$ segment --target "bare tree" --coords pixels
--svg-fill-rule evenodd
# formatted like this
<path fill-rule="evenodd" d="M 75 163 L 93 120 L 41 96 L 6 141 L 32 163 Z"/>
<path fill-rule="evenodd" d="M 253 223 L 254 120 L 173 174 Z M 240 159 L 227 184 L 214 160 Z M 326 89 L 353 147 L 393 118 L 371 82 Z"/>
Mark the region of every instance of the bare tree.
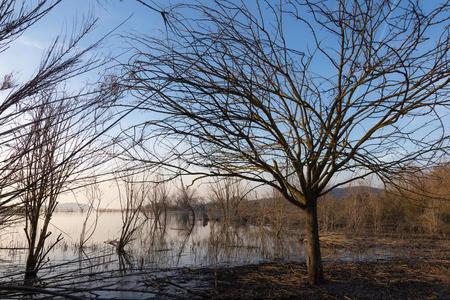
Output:
<path fill-rule="evenodd" d="M 68 159 L 79 145 L 78 136 L 74 136 L 77 132 L 73 123 L 76 120 L 67 116 L 72 114 L 72 108 L 65 101 L 55 102 L 56 90 L 51 90 L 39 95 L 37 100 L 40 104 L 30 114 L 31 125 L 16 133 L 16 149 L 28 149 L 20 158 L 20 168 L 16 174 L 19 188 L 23 190 L 20 196 L 25 215 L 25 231 L 28 247 L 25 280 L 29 281 L 36 277 L 38 271 L 45 261 L 46 256 L 53 247 L 62 239 L 60 234 L 51 244 L 47 245 L 46 242 L 52 233 L 49 229 L 50 222 L 54 211 L 58 203 L 58 199 L 69 178 L 81 163 L 79 155 Z"/>
<path fill-rule="evenodd" d="M 11 124 L 11 120 L 14 119 L 17 112 L 16 106 L 22 103 L 24 94 L 33 95 L 43 88 L 37 86 L 33 86 L 28 83 L 21 85 L 15 82 L 13 75 L 13 69 L 11 72 L 6 74 L 1 74 L 0 83 L 0 141 L 1 161 L 0 168 L 1 172 L 0 181 L 0 185 L 1 195 L 0 199 L 1 221 L 2 225 L 6 225 L 10 220 L 14 220 L 15 205 L 8 205 L 10 198 L 3 195 L 9 194 L 8 186 L 10 186 L 12 175 L 17 164 L 17 158 L 11 157 L 10 152 L 11 150 L 7 143 L 11 140 L 13 126 Z M 49 1 L 41 1 L 32 5 L 26 5 L 25 1 L 7 0 L 2 0 L 0 3 L 0 55 L 4 55 L 12 43 L 34 24 L 42 18 L 57 5 L 60 1 L 51 2 Z M 39 82 L 36 77 L 34 82 Z M 23 9 L 16 9 L 21 6 Z"/>
<path fill-rule="evenodd" d="M 242 186 L 242 180 L 237 178 L 227 177 L 223 179 L 218 179 L 211 185 L 210 192 L 210 199 L 214 204 L 218 206 L 221 212 L 221 217 L 222 221 L 227 225 L 224 226 L 229 226 L 232 221 L 236 221 L 240 216 L 239 205 L 240 207 L 241 202 L 247 200 L 247 196 L 249 191 Z"/>
<path fill-rule="evenodd" d="M 120 237 L 116 240 L 109 242 L 115 246 L 118 252 L 125 252 L 125 247 L 135 239 L 135 233 L 142 225 L 144 220 L 140 216 L 142 209 L 148 190 L 143 182 L 136 179 L 131 175 L 126 175 L 121 178 L 117 178 L 116 181 L 121 208 L 122 220 L 122 224 L 120 233 Z"/>
<path fill-rule="evenodd" d="M 79 243 L 79 249 L 82 250 L 87 242 L 93 235 L 97 227 L 99 214 L 99 209 L 101 202 L 102 193 L 98 184 L 95 180 L 93 183 L 85 188 L 86 192 L 87 205 L 86 214 L 82 226 Z"/>
<path fill-rule="evenodd" d="M 192 218 L 190 229 L 191 232 L 196 222 L 196 214 L 195 209 L 194 207 L 198 199 L 197 200 L 196 190 L 194 187 L 190 186 L 186 186 L 183 181 L 182 177 L 180 177 L 180 186 L 178 187 L 178 191 L 176 195 L 175 196 L 175 202 L 176 206 L 190 211 Z"/>
<path fill-rule="evenodd" d="M 143 211 L 147 219 L 153 218 L 154 225 L 154 229 L 157 229 L 159 225 L 159 227 L 165 230 L 166 225 L 167 221 L 167 212 L 169 197 L 169 189 L 166 183 L 162 177 L 157 177 L 155 182 L 148 182 L 148 192 L 146 193 L 145 206 L 143 207 Z M 151 215 L 147 215 L 148 211 Z M 162 221 L 162 217 L 164 218 Z M 163 223 L 160 222 L 163 221 Z"/>
<path fill-rule="evenodd" d="M 262 207 L 263 225 L 267 225 L 271 233 L 279 240 L 284 232 L 288 224 L 289 226 L 289 220 L 287 212 L 289 208 L 289 206 L 281 200 L 283 197 L 278 190 L 273 190 L 271 199 L 269 200 L 267 204 Z M 265 228 L 266 226 L 262 227 Z"/>
<path fill-rule="evenodd" d="M 164 39 L 147 36 L 133 36 L 135 54 L 125 67 L 126 85 L 138 101 L 141 110 L 153 113 L 148 121 L 131 129 L 141 131 L 133 149 L 126 153 L 140 164 L 162 168 L 175 175 L 188 174 L 199 176 L 234 176 L 275 188 L 289 201 L 304 210 L 306 218 L 307 266 L 310 282 L 316 284 L 323 282 L 317 213 L 317 199 L 335 188 L 362 178 L 375 177 L 386 183 L 395 183 L 402 172 L 413 172 L 432 166 L 440 160 L 448 158 L 449 138 L 444 122 L 448 119 L 450 70 L 449 65 L 449 1 L 429 3 L 426 7 L 417 2 L 296 0 L 279 2 L 259 1 L 252 8 L 244 2 L 224 0 L 206 4 L 179 5 L 168 16 L 171 31 Z M 153 152 L 154 141 L 158 143 L 158 150 Z"/>
<path fill-rule="evenodd" d="M 410 174 L 408 180 L 397 184 L 404 186 L 400 194 L 393 195 L 404 200 L 403 208 L 405 216 L 413 227 L 420 228 L 426 232 L 436 234 L 443 229 L 444 214 L 448 214 L 449 202 L 449 195 L 450 189 L 448 184 L 449 178 L 448 170 L 450 164 L 446 163 L 426 171 L 415 174 Z"/>
<path fill-rule="evenodd" d="M 47 255 L 56 244 L 62 239 L 59 235 L 52 243 L 48 244 L 50 234 L 49 226 L 60 195 L 69 190 L 85 185 L 85 178 L 92 179 L 91 171 L 106 161 L 104 157 L 99 157 L 99 153 L 103 151 L 104 147 L 98 139 L 105 131 L 105 119 L 110 118 L 107 114 L 109 106 L 105 104 L 105 99 L 114 99 L 110 88 L 100 85 L 92 89 L 86 88 L 79 92 L 70 92 L 65 90 L 65 86 L 58 81 L 37 93 L 28 96 L 22 104 L 27 107 L 23 111 L 15 112 L 21 117 L 12 124 L 14 140 L 7 145 L 12 149 L 9 157 L 13 158 L 15 166 L 9 174 L 10 176 L 4 197 L 3 205 L 9 203 L 18 204 L 25 213 L 25 233 L 27 238 L 28 252 L 26 267 L 25 281 L 30 282 L 36 277 L 37 273 L 44 263 Z M 79 70 L 70 76 L 76 76 L 91 68 L 81 63 L 77 67 L 77 58 L 73 58 L 75 65 L 67 64 L 59 67 L 66 68 L 75 67 Z M 77 43 L 71 43 L 72 47 L 76 47 Z M 65 51 L 63 46 L 57 51 Z M 88 59 L 87 63 L 93 62 Z"/>
<path fill-rule="evenodd" d="M 95 55 L 91 55 L 92 51 L 100 45 L 101 39 L 84 48 L 80 45 L 92 30 L 96 22 L 95 18 L 90 18 L 83 22 L 78 30 L 74 30 L 72 34 L 61 34 L 56 37 L 44 53 L 40 63 L 36 67 L 29 79 L 19 80 L 14 78 L 14 70 L 5 74 L 1 74 L 0 87 L 0 207 L 2 223 L 15 218 L 10 217 L 16 211 L 20 201 L 16 201 L 20 195 L 27 188 L 16 181 L 21 170 L 22 157 L 28 153 L 28 148 L 17 149 L 14 142 L 20 130 L 33 126 L 33 122 L 25 117 L 28 113 L 37 111 L 42 103 L 35 101 L 36 97 L 51 90 L 58 89 L 60 96 L 53 98 L 54 102 L 71 99 L 75 101 L 84 98 L 88 98 L 93 101 L 89 103 L 83 99 L 78 106 L 78 113 L 87 115 L 86 111 L 90 112 L 98 121 L 95 125 L 91 120 L 84 119 L 85 125 L 96 131 L 97 138 L 108 129 L 99 120 L 104 120 L 108 104 L 105 99 L 113 102 L 116 92 L 113 88 L 113 83 L 106 80 L 101 83 L 84 87 L 77 91 L 74 87 L 70 87 L 71 93 L 62 94 L 63 89 L 69 90 L 65 84 L 81 75 L 85 74 L 106 64 L 107 60 Z M 0 0 L 0 55 L 4 57 L 10 46 L 29 28 L 44 17 L 62 1 L 34 1 Z M 86 137 L 85 148 L 94 143 L 100 144 L 93 136 Z"/>

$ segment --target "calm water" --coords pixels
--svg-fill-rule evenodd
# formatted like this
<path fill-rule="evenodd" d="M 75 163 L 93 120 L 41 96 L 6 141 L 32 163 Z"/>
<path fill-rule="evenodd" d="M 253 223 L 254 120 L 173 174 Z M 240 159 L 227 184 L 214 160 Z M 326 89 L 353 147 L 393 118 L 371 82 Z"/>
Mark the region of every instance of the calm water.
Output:
<path fill-rule="evenodd" d="M 252 226 L 224 226 L 219 223 L 197 221 L 193 227 L 188 215 L 180 213 L 170 213 L 165 228 L 155 228 L 152 220 L 145 222 L 135 235 L 135 239 L 126 249 L 130 259 L 135 264 L 153 264 L 159 267 L 204 266 L 219 264 L 234 264 L 253 263 L 266 260 L 282 259 L 299 259 L 303 254 L 303 247 L 300 237 L 286 239 L 282 242 L 271 235 L 269 229 Z M 65 238 L 50 252 L 49 257 L 52 262 L 60 262 L 79 258 L 79 252 L 77 247 L 84 217 L 82 213 L 75 213 L 56 212 L 53 217 L 51 229 L 52 233 L 50 240 L 54 240 L 59 233 Z M 104 253 L 115 249 L 108 242 L 119 238 L 122 224 L 120 212 L 100 213 L 97 226 L 85 249 L 86 253 Z M 3 266 L 10 264 L 17 266 L 23 265 L 26 257 L 26 249 L 21 249 L 26 246 L 25 236 L 22 223 L 3 231 L 0 237 L 0 261 Z"/>
<path fill-rule="evenodd" d="M 277 260 L 300 261 L 304 259 L 304 247 L 301 236 L 294 231 L 275 237 L 269 226 L 226 226 L 218 222 L 205 222 L 198 220 L 192 228 L 188 214 L 178 213 L 169 213 L 165 228 L 155 227 L 152 219 L 145 222 L 135 235 L 133 242 L 127 246 L 125 260 L 122 256 L 121 263 L 130 268 L 149 267 L 167 268 L 193 266 L 233 265 L 254 263 Z M 52 233 L 50 241 L 54 239 L 61 233 L 64 239 L 50 252 L 48 265 L 57 264 L 63 262 L 102 255 L 116 255 L 114 247 L 107 242 L 119 238 L 122 224 L 121 212 L 111 212 L 99 214 L 97 227 L 84 250 L 81 256 L 77 246 L 85 214 L 79 213 L 56 212 L 53 217 L 51 229 Z M 13 270 L 22 270 L 26 258 L 25 239 L 22 223 L 3 231 L 0 237 L 0 272 L 4 274 Z M 390 251 L 386 249 L 361 249 L 350 252 L 324 246 L 323 251 L 324 258 L 352 260 L 362 260 L 382 258 L 390 256 Z"/>
<path fill-rule="evenodd" d="M 53 217 L 51 229 L 52 233 L 50 241 L 61 233 L 64 239 L 48 253 L 48 261 L 39 272 L 39 282 L 60 291 L 66 288 L 78 288 L 78 295 L 88 298 L 93 296 L 98 297 L 120 299 L 160 298 L 161 294 L 153 293 L 154 290 L 185 297 L 186 289 L 196 288 L 199 283 L 191 281 L 183 275 L 183 269 L 194 267 L 217 267 L 272 261 L 304 261 L 304 247 L 301 235 L 302 228 L 293 229 L 277 237 L 269 226 L 237 225 L 225 225 L 219 222 L 205 222 L 199 219 L 193 226 L 188 214 L 178 213 L 169 213 L 165 226 L 155 227 L 153 220 L 147 220 L 135 234 L 135 238 L 126 248 L 125 253 L 118 253 L 109 242 L 119 238 L 122 224 L 121 212 L 100 213 L 97 227 L 91 238 L 82 252 L 78 250 L 78 242 L 85 214 L 56 212 Z M 26 255 L 24 225 L 18 223 L 16 226 L 2 231 L 0 237 L 0 282 L 18 284 L 23 283 L 23 274 Z M 384 247 L 350 247 L 332 246 L 335 242 L 327 243 L 326 237 L 322 243 L 322 255 L 325 260 L 371 260 L 391 257 L 395 250 Z M 409 255 L 405 252 L 401 255 Z"/>

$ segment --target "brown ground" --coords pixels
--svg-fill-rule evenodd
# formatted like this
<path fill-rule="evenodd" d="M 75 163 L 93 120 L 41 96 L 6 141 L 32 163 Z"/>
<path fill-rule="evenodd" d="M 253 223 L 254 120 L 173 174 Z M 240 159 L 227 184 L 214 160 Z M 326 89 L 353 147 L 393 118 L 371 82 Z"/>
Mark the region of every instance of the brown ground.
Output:
<path fill-rule="evenodd" d="M 404 259 L 361 263 L 345 262 L 324 262 L 324 271 L 328 283 L 315 287 L 307 284 L 305 264 L 295 263 L 270 263 L 218 269 L 204 269 L 186 270 L 182 272 L 185 277 L 196 282 L 196 288 L 187 293 L 192 296 L 196 295 L 202 298 L 227 299 L 356 299 L 450 299 L 450 259 L 431 259 L 411 260 Z"/>

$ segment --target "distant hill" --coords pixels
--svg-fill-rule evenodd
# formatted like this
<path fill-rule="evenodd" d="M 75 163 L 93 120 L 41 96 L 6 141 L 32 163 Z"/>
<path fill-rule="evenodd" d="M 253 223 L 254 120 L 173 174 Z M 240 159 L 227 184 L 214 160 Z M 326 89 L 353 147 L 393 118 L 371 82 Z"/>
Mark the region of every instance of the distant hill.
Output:
<path fill-rule="evenodd" d="M 377 188 L 368 186 L 354 186 L 350 187 L 345 187 L 337 188 L 330 192 L 327 196 L 330 196 L 337 200 L 344 199 L 350 196 L 359 194 L 360 195 L 365 195 L 369 194 L 373 195 L 378 196 L 382 195 L 384 193 L 384 189 Z M 273 198 L 268 197 L 264 197 L 257 200 L 252 199 L 247 200 L 248 203 L 254 203 L 263 204 L 267 202 L 273 201 Z"/>
<path fill-rule="evenodd" d="M 62 212 L 80 212 L 84 211 L 88 209 L 88 205 L 71 202 L 72 203 L 58 203 L 57 207 L 56 207 L 55 211 Z"/>
<path fill-rule="evenodd" d="M 337 199 L 341 199 L 357 194 L 365 194 L 380 195 L 384 193 L 384 189 L 366 186 L 355 186 L 351 187 L 347 187 L 337 188 L 332 191 L 328 194 Z"/>

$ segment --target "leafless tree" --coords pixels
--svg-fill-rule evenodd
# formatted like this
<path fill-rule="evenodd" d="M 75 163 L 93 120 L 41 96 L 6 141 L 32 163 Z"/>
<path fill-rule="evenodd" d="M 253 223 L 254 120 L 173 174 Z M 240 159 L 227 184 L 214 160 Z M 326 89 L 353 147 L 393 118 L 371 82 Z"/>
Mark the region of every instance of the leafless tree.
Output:
<path fill-rule="evenodd" d="M 27 119 L 27 114 L 36 112 L 42 103 L 35 101 L 38 96 L 53 90 L 58 90 L 59 96 L 53 98 L 54 103 L 61 101 L 70 102 L 69 98 L 74 101 L 78 101 L 77 113 L 86 115 L 90 112 L 91 120 L 84 119 L 85 125 L 90 127 L 91 133 L 95 131 L 97 138 L 109 128 L 107 124 L 101 122 L 105 120 L 106 108 L 118 94 L 111 80 L 100 80 L 101 84 L 87 85 L 78 90 L 72 86 L 67 88 L 68 82 L 95 69 L 105 66 L 107 60 L 93 54 L 93 50 L 100 45 L 101 39 L 84 48 L 80 45 L 92 30 L 96 22 L 96 18 L 87 18 L 85 22 L 81 22 L 80 30 L 74 29 L 73 34 L 66 34 L 62 33 L 55 38 L 43 55 L 40 64 L 30 67 L 35 69 L 29 79 L 19 80 L 14 78 L 15 69 L 6 74 L 0 74 L 0 125 L 0 207 L 2 223 L 12 220 L 20 201 L 16 201 L 20 195 L 27 188 L 16 181 L 21 170 L 22 157 L 28 155 L 29 148 L 17 149 L 14 141 L 17 137 L 19 131 L 23 133 L 24 128 L 29 128 L 33 126 L 33 120 Z M 0 56 L 5 56 L 10 46 L 29 28 L 44 17 L 62 1 L 34 1 L 0 0 Z M 101 144 L 92 134 L 91 137 L 85 136 L 84 148 L 88 149 L 90 144 Z M 64 94 L 63 89 L 71 91 Z M 93 118 L 98 120 L 94 125 Z M 101 164 L 99 158 L 96 165 Z M 90 98 L 89 104 L 86 98 Z M 72 111 L 71 116 L 76 112 Z"/>
<path fill-rule="evenodd" d="M 148 192 L 146 193 L 146 197 L 143 209 L 144 213 L 147 219 L 153 218 L 154 225 L 154 229 L 157 229 L 159 225 L 159 227 L 165 230 L 166 225 L 167 221 L 167 212 L 169 197 L 169 190 L 167 182 L 165 182 L 163 178 L 158 177 L 152 182 L 148 182 Z M 150 213 L 150 215 L 146 213 Z"/>
<path fill-rule="evenodd" d="M 60 240 L 60 236 L 50 244 L 47 243 L 51 234 L 49 227 L 60 194 L 77 187 L 85 185 L 84 180 L 90 178 L 93 170 L 108 159 L 98 155 L 105 148 L 98 138 L 108 129 L 108 105 L 105 100 L 114 101 L 115 93 L 108 80 L 92 87 L 87 86 L 78 91 L 68 90 L 65 85 L 70 78 L 80 75 L 99 66 L 96 60 L 84 60 L 85 50 L 79 50 L 73 55 L 69 53 L 77 48 L 79 40 L 89 32 L 92 23 L 87 23 L 79 35 L 75 35 L 65 43 L 51 48 L 44 58 L 41 67 L 46 72 L 51 72 L 42 67 L 49 63 L 53 67 L 61 68 L 54 76 L 60 75 L 62 77 L 52 79 L 43 75 L 43 80 L 51 80 L 39 89 L 32 87 L 33 93 L 24 95 L 16 105 L 17 110 L 10 111 L 11 116 L 4 125 L 9 128 L 9 132 L 1 137 L 8 139 L 0 141 L 9 152 L 3 153 L 5 157 L 4 165 L 7 178 L 2 193 L 3 200 L 0 205 L 19 206 L 25 213 L 25 230 L 28 246 L 25 280 L 30 281 L 34 279 L 50 251 Z M 62 57 L 63 61 L 60 65 L 57 56 Z M 14 95 L 14 91 L 6 97 Z M 40 84 L 37 80 L 34 84 Z"/>
<path fill-rule="evenodd" d="M 87 242 L 93 235 L 97 227 L 99 214 L 99 209 L 101 202 L 102 193 L 99 186 L 97 182 L 94 181 L 93 183 L 85 188 L 86 192 L 87 206 L 85 218 L 84 218 L 80 235 L 79 248 L 81 251 Z"/>
<path fill-rule="evenodd" d="M 73 114 L 72 107 L 64 101 L 54 101 L 57 94 L 55 90 L 51 90 L 37 96 L 37 100 L 40 104 L 29 114 L 31 125 L 16 131 L 16 147 L 20 153 L 23 149 L 27 149 L 20 158 L 20 169 L 16 172 L 18 188 L 24 191 L 20 195 L 21 201 L 25 214 L 25 231 L 28 248 L 25 279 L 27 281 L 34 279 L 45 261 L 46 256 L 53 247 L 62 239 L 60 234 L 51 244 L 45 244 L 52 232 L 48 229 L 54 211 L 58 203 L 58 199 L 68 180 L 82 163 L 80 156 L 71 156 L 80 144 L 77 127 L 74 123 L 76 119 L 68 117 Z"/>
<path fill-rule="evenodd" d="M 141 216 L 142 207 L 147 196 L 148 190 L 143 182 L 138 180 L 131 175 L 126 175 L 116 179 L 120 205 L 121 205 L 122 223 L 120 234 L 120 237 L 116 240 L 109 242 L 116 247 L 118 252 L 125 252 L 125 247 L 135 239 L 135 233 L 143 225 L 143 219 Z"/>
<path fill-rule="evenodd" d="M 408 218 L 409 223 L 413 226 L 421 228 L 426 232 L 436 234 L 440 232 L 443 228 L 444 215 L 448 214 L 450 201 L 448 201 L 450 192 L 449 183 L 449 176 L 448 172 L 449 168 L 449 162 L 423 172 L 416 174 L 409 174 L 409 180 L 397 184 L 404 186 L 400 194 L 394 194 L 394 196 L 404 199 L 403 209 Z"/>
<path fill-rule="evenodd" d="M 283 197 L 278 190 L 273 190 L 271 199 L 261 208 L 263 220 L 262 225 L 266 225 L 262 228 L 268 227 L 270 233 L 274 235 L 276 239 L 280 239 L 286 228 L 289 224 L 289 220 L 287 212 L 289 208 L 289 206 L 281 200 Z"/>
<path fill-rule="evenodd" d="M 236 221 L 240 215 L 239 207 L 242 201 L 247 200 L 247 196 L 249 191 L 242 186 L 242 180 L 237 178 L 227 177 L 223 179 L 218 178 L 211 186 L 210 191 L 210 195 L 209 199 L 220 208 L 221 216 L 222 221 L 227 225 L 224 226 L 229 226 L 232 221 Z"/>
<path fill-rule="evenodd" d="M 180 177 L 180 186 L 178 187 L 178 191 L 176 195 L 175 196 L 175 202 L 176 206 L 180 208 L 189 210 L 191 214 L 192 217 L 190 229 L 189 231 L 192 231 L 196 221 L 196 214 L 195 209 L 194 207 L 198 199 L 197 200 L 196 190 L 194 187 L 190 186 L 186 186 L 183 181 L 182 177 Z"/>
<path fill-rule="evenodd" d="M 24 94 L 32 95 L 42 89 L 38 87 L 32 87 L 30 83 L 19 86 L 14 82 L 13 73 L 14 69 L 8 74 L 1 74 L 0 83 L 0 124 L 1 128 L 0 133 L 1 165 L 0 188 L 1 192 L 0 205 L 2 215 L 2 219 L 1 223 L 5 225 L 12 219 L 14 219 L 14 206 L 8 205 L 10 198 L 5 198 L 4 194 L 8 194 L 7 187 L 9 186 L 11 179 L 17 160 L 8 155 L 10 150 L 8 143 L 11 139 L 11 129 L 10 120 L 15 118 L 16 106 L 20 104 Z M 4 55 L 12 43 L 26 31 L 30 27 L 42 18 L 57 5 L 59 1 L 54 2 L 46 1 L 42 1 L 33 5 L 27 6 L 24 1 L 6 0 L 0 1 L 0 55 Z M 36 83 L 38 78 L 36 75 L 35 81 Z M 18 7 L 23 9 L 17 10 Z"/>
<path fill-rule="evenodd" d="M 307 266 L 310 282 L 316 284 L 323 282 L 317 213 L 317 199 L 335 188 L 362 178 L 374 177 L 385 183 L 395 183 L 401 174 L 427 168 L 448 157 L 449 142 L 448 129 L 443 124 L 448 121 L 450 72 L 449 65 L 449 1 L 422 4 L 417 1 L 330 1 L 322 0 L 258 1 L 252 7 L 246 2 L 226 0 L 177 6 L 167 15 L 171 30 L 166 37 L 134 36 L 135 54 L 125 67 L 126 86 L 136 98 L 142 111 L 150 112 L 148 121 L 131 128 L 139 131 L 134 150 L 128 150 L 126 154 L 140 164 L 162 168 L 173 174 L 189 174 L 199 176 L 234 176 L 277 189 L 286 199 L 306 212 Z M 153 152 L 154 142 L 159 148 Z"/>

